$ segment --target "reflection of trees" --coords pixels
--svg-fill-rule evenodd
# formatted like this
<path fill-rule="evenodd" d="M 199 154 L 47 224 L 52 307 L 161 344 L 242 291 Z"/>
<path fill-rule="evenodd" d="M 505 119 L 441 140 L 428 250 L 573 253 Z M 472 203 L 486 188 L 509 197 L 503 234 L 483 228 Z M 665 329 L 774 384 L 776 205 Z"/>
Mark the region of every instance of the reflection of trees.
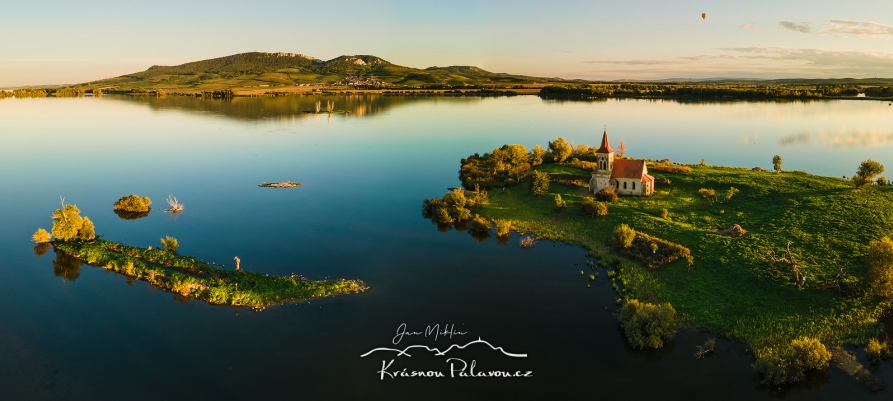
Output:
<path fill-rule="evenodd" d="M 454 230 L 461 232 L 466 232 L 479 242 L 485 241 L 491 237 L 491 232 L 476 232 L 470 229 L 468 221 L 462 221 L 450 223 L 438 223 L 433 220 L 431 220 L 436 226 L 438 231 L 445 233 Z M 504 246 L 508 244 L 512 236 L 507 235 L 505 236 L 497 236 L 497 240 L 499 244 Z"/>
<path fill-rule="evenodd" d="M 151 210 L 146 212 L 132 212 L 120 210 L 113 210 L 116 215 L 120 218 L 124 220 L 134 220 L 146 217 L 148 216 Z"/>
<path fill-rule="evenodd" d="M 497 236 L 496 239 L 498 244 L 502 246 L 507 246 L 509 243 L 511 239 L 511 235 L 505 235 L 503 236 Z"/>
<path fill-rule="evenodd" d="M 468 230 L 468 233 L 475 239 L 479 242 L 482 242 L 490 238 L 491 236 L 489 231 L 485 232 L 481 232 L 472 230 Z"/>
<path fill-rule="evenodd" d="M 63 280 L 74 281 L 79 277 L 81 268 L 83 262 L 79 259 L 64 252 L 54 250 L 56 256 L 52 263 L 54 276 L 63 278 Z"/>
<path fill-rule="evenodd" d="M 48 252 L 52 247 L 50 243 L 38 243 L 33 247 L 34 253 L 38 256 L 42 256 Z"/>

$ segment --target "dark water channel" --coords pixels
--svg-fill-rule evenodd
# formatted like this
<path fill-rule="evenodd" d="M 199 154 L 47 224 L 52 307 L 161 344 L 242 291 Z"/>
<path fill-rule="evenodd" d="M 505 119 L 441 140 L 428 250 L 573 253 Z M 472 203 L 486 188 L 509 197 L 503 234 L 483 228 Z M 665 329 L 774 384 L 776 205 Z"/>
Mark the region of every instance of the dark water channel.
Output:
<path fill-rule="evenodd" d="M 458 159 L 507 143 L 542 144 L 559 136 L 594 144 L 605 123 L 642 156 L 698 163 L 707 149 L 692 145 L 711 137 L 715 158 L 728 158 L 726 165 L 766 165 L 780 146 L 790 167 L 811 170 L 816 155 L 840 162 L 846 169 L 818 163 L 822 174 L 842 175 L 867 155 L 893 166 L 886 128 L 891 118 L 871 109 L 870 102 L 690 105 L 635 101 L 559 105 L 532 97 L 486 99 L 381 97 L 322 98 L 354 112 L 349 116 L 306 115 L 317 99 L 308 97 L 222 100 L 110 97 L 94 99 L 6 99 L 0 103 L 0 400 L 307 399 L 709 399 L 887 399 L 890 390 L 875 395 L 836 369 L 813 374 L 801 385 L 780 389 L 763 387 L 749 365 L 754 361 L 741 344 L 720 340 L 715 355 L 699 361 L 692 353 L 708 336 L 684 331 L 666 349 L 642 352 L 627 347 L 613 318 L 615 294 L 604 270 L 590 283 L 585 249 L 542 241 L 529 250 L 519 248 L 516 234 L 506 243 L 453 230 L 444 233 L 420 215 L 421 202 L 457 185 Z M 273 274 L 299 273 L 316 280 L 327 276 L 364 279 L 373 288 L 368 292 L 269 308 L 262 312 L 191 301 L 113 273 L 58 257 L 51 249 L 39 257 L 28 238 L 39 226 L 48 229 L 60 195 L 90 217 L 104 238 L 138 246 L 159 246 L 159 237 L 175 236 L 181 244 L 180 252 L 232 267 L 234 255 L 245 269 Z M 840 148 L 821 144 L 815 114 L 832 119 L 841 133 L 875 141 Z M 480 339 L 520 357 L 511 357 L 480 343 L 439 356 L 415 347 L 408 358 L 387 350 L 360 357 L 375 348 L 422 345 L 443 349 Z M 149 216 L 120 216 L 112 212 L 112 202 L 132 192 L 154 200 Z M 531 372 L 531 377 L 450 377 L 451 369 L 475 361 L 475 371 Z M 398 346 L 391 341 L 404 322 L 408 331 L 424 331 L 428 325 L 454 328 L 453 336 L 404 336 Z M 725 137 L 714 134 L 715 123 L 693 122 L 684 117 L 743 121 Z M 185 211 L 176 218 L 162 212 L 168 194 L 185 203 Z M 441 372 L 445 377 L 383 377 L 379 372 Z M 258 188 L 257 183 L 288 180 L 305 184 L 295 189 Z M 778 141 L 802 131 L 814 139 L 785 147 Z M 753 130 L 759 134 L 753 145 L 731 146 Z M 885 364 L 874 372 L 893 384 L 893 369 Z M 848 127 L 843 109 L 860 118 Z"/>

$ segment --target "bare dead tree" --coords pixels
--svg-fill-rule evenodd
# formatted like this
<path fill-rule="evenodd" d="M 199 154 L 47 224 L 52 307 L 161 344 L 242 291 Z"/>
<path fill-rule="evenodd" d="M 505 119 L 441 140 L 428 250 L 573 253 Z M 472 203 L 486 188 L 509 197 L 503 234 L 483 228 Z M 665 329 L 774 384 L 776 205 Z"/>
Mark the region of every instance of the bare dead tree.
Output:
<path fill-rule="evenodd" d="M 618 148 L 617 150 L 617 154 L 622 157 L 627 153 L 627 148 L 625 142 L 621 139 L 619 142 Z"/>

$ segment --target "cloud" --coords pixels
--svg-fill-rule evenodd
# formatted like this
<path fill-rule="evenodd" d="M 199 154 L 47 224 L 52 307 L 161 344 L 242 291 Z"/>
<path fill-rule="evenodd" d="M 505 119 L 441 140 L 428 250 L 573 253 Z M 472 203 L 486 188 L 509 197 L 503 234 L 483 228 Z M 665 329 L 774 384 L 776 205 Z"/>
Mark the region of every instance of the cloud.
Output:
<path fill-rule="evenodd" d="M 888 69 L 893 68 L 893 54 L 884 52 L 842 51 L 822 49 L 791 49 L 779 47 L 737 47 L 735 48 L 723 48 L 717 49 L 745 53 L 749 53 L 738 57 L 756 59 L 767 59 L 781 61 L 799 61 L 818 66 L 857 67 L 864 69 Z"/>
<path fill-rule="evenodd" d="M 592 60 L 588 61 L 582 61 L 583 63 L 592 64 L 610 64 L 633 65 L 655 65 L 678 64 L 684 64 L 685 62 L 678 61 L 664 60 Z"/>
<path fill-rule="evenodd" d="M 807 23 L 803 23 L 799 24 L 789 20 L 782 20 L 784 21 L 779 21 L 779 25 L 786 29 L 797 31 L 804 33 L 811 33 L 811 26 Z"/>
<path fill-rule="evenodd" d="M 687 60 L 697 61 L 701 61 L 705 59 L 733 59 L 736 57 L 731 55 L 724 54 L 722 55 L 711 55 L 689 56 L 680 56 L 679 58 Z"/>
<path fill-rule="evenodd" d="M 741 24 L 738 26 L 742 29 L 749 30 L 760 31 L 760 28 L 755 27 L 750 24 Z"/>
<path fill-rule="evenodd" d="M 893 26 L 886 25 L 878 23 L 866 21 L 836 20 L 830 20 L 827 28 L 821 31 L 822 34 L 846 34 L 877 38 L 888 36 L 893 36 Z"/>

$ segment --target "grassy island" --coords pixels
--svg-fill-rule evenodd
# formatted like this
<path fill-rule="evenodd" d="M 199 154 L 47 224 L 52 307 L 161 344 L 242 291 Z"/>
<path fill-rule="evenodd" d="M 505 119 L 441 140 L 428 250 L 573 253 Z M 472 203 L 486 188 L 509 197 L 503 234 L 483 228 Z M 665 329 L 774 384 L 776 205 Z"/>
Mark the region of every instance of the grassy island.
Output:
<path fill-rule="evenodd" d="M 361 292 L 370 288 L 361 281 L 344 279 L 313 281 L 299 277 L 273 276 L 253 272 L 224 270 L 189 256 L 183 256 L 169 250 L 137 248 L 103 240 L 85 241 L 54 241 L 53 246 L 58 250 L 82 260 L 91 265 L 101 267 L 154 285 L 189 298 L 199 299 L 212 304 L 261 307 L 341 294 Z"/>
<path fill-rule="evenodd" d="M 504 225 L 509 221 L 514 231 L 585 246 L 615 280 L 619 306 L 633 300 L 655 304 L 672 304 L 681 327 L 699 329 L 744 342 L 760 361 L 770 361 L 769 365 L 754 364 L 772 382 L 798 381 L 798 375 L 783 372 L 793 366 L 788 356 L 807 345 L 864 344 L 884 338 L 881 314 L 893 305 L 890 299 L 871 291 L 866 260 L 871 242 L 893 235 L 893 185 L 870 185 L 856 190 L 853 180 L 817 176 L 797 171 L 770 172 L 757 169 L 647 162 L 649 173 L 655 177 L 656 190 L 652 196 L 622 196 L 614 203 L 607 202 L 607 213 L 585 213 L 585 204 L 593 202 L 587 186 L 593 164 L 575 160 L 565 163 L 549 163 L 549 159 L 565 158 L 560 147 L 550 143 L 551 156 L 538 146 L 525 160 L 523 145 L 507 145 L 483 156 L 475 155 L 463 160 L 460 176 L 466 188 L 490 188 L 484 202 L 473 202 L 467 215 Z M 423 214 L 442 224 L 449 224 L 456 192 L 424 203 Z M 635 230 L 642 247 L 618 245 L 613 234 L 623 224 Z M 537 196 L 533 184 L 541 173 L 549 174 L 547 193 Z M 665 244 L 678 246 L 680 258 L 660 261 Z M 828 363 L 822 356 L 815 366 Z M 586 148 L 578 156 L 586 157 Z M 444 211 L 434 209 L 444 204 Z"/>

